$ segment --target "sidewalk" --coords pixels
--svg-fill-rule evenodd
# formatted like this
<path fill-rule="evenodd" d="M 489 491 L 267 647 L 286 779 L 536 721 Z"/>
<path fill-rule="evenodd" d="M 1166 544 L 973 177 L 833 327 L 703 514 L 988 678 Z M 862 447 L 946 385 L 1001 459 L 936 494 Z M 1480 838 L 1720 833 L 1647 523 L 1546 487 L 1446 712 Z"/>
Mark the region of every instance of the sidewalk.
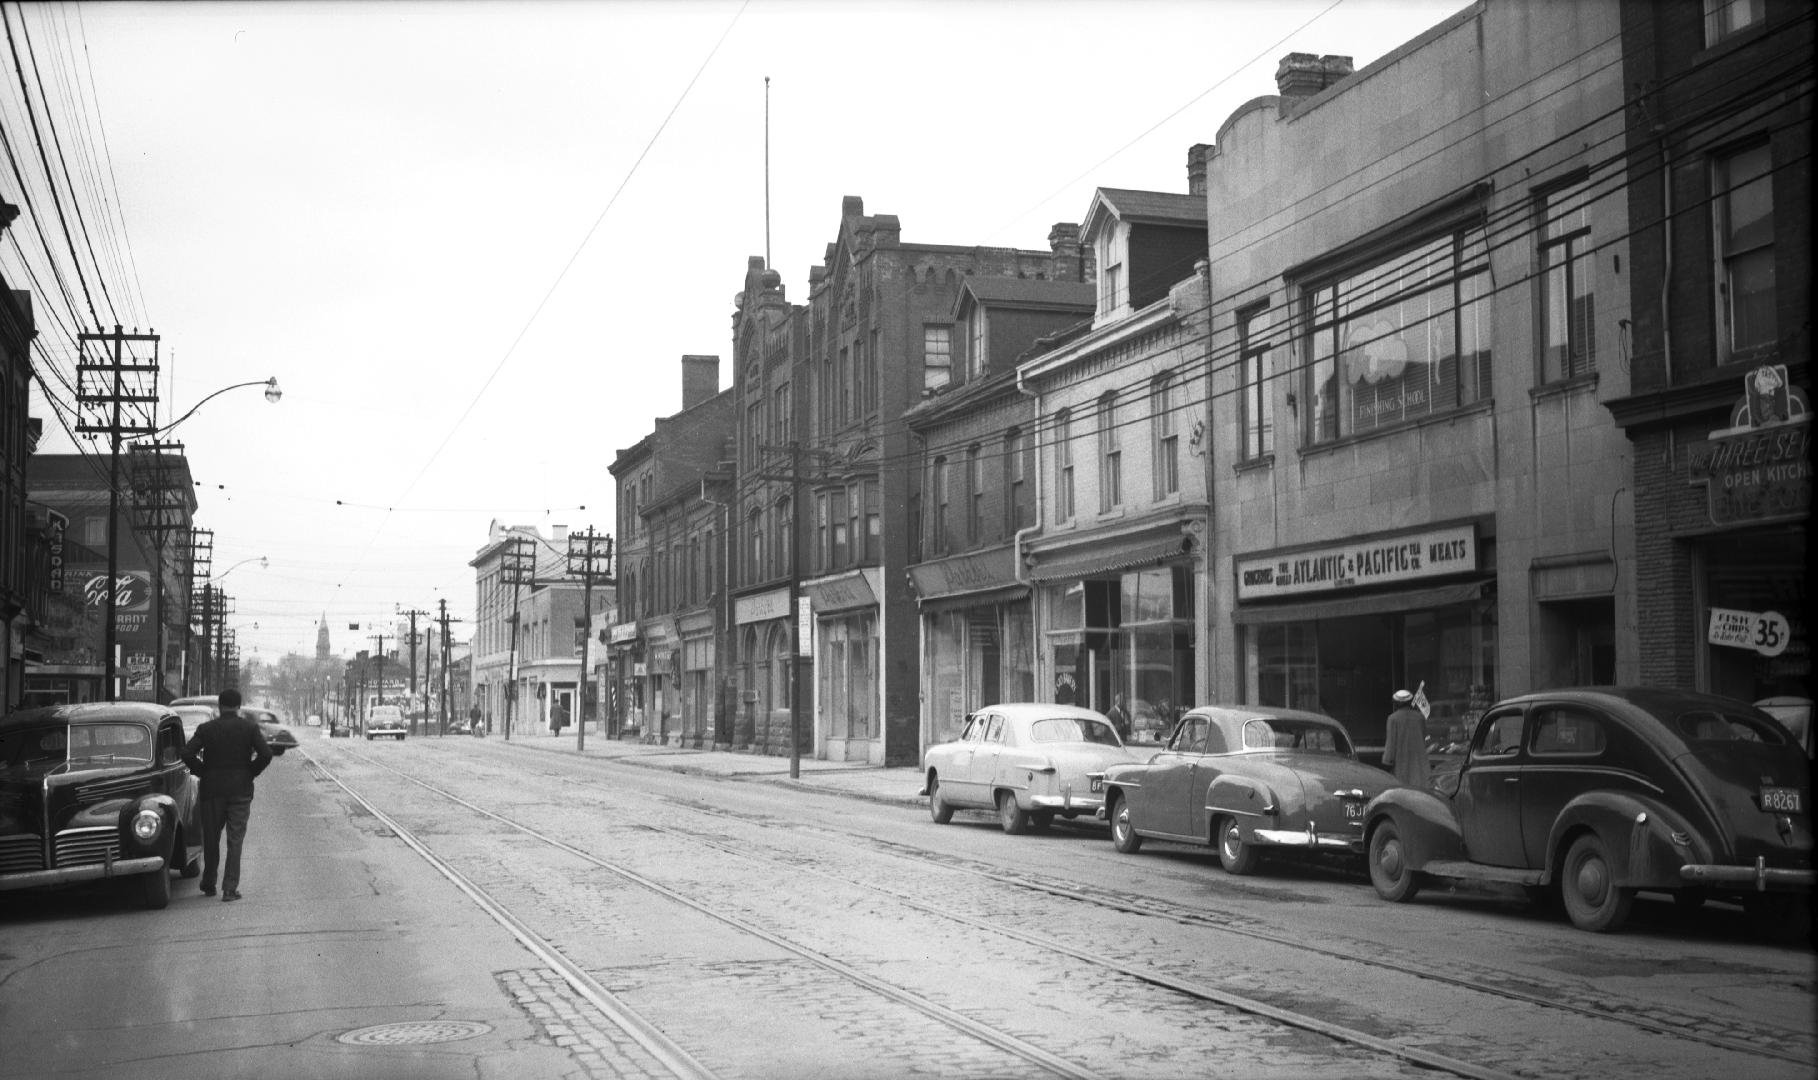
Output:
<path fill-rule="evenodd" d="M 580 756 L 681 773 L 777 784 L 893 805 L 925 806 L 925 797 L 918 795 L 924 778 L 917 766 L 886 767 L 850 762 L 837 762 L 804 757 L 799 762 L 799 778 L 790 778 L 790 758 L 720 750 L 696 750 L 616 740 L 590 732 Z M 544 752 L 576 755 L 576 737 L 569 731 L 557 737 L 541 731 L 514 735 L 512 745 Z M 495 733 L 486 741 L 505 741 Z"/>

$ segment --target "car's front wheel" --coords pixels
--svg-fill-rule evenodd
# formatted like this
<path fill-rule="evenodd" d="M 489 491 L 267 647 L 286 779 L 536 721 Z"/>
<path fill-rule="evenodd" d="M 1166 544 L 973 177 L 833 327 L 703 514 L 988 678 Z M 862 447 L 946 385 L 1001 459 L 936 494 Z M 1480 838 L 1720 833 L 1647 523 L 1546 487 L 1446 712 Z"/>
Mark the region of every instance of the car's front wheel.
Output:
<path fill-rule="evenodd" d="M 1257 852 L 1255 847 L 1245 842 L 1237 820 L 1228 816 L 1222 816 L 1216 821 L 1215 832 L 1221 865 L 1228 873 L 1238 876 L 1247 875 L 1254 870 L 1257 860 Z"/>
<path fill-rule="evenodd" d="M 1111 815 L 1111 834 L 1115 849 L 1121 853 L 1134 854 L 1140 850 L 1143 838 L 1134 830 L 1128 798 L 1119 798 L 1114 803 Z"/>
<path fill-rule="evenodd" d="M 1604 844 L 1596 834 L 1588 833 L 1577 838 L 1568 851 L 1561 876 L 1562 895 L 1568 915 L 1575 926 L 1591 932 L 1616 931 L 1627 919 L 1635 891 L 1617 886 L 1613 867 Z"/>
<path fill-rule="evenodd" d="M 1010 791 L 1000 791 L 997 797 L 997 806 L 1001 825 L 1005 833 L 1012 835 L 1022 835 L 1029 830 L 1031 822 L 1030 813 L 1019 806 L 1014 793 Z"/>
<path fill-rule="evenodd" d="M 1398 828 L 1393 820 L 1384 819 L 1371 834 L 1368 849 L 1368 868 L 1373 886 L 1383 899 L 1393 902 L 1406 902 L 1416 895 L 1420 886 L 1418 875 L 1407 862 Z"/>
<path fill-rule="evenodd" d="M 935 824 L 946 824 L 950 822 L 953 816 L 954 808 L 943 799 L 938 774 L 931 773 L 928 780 L 929 798 L 929 810 L 931 818 Z"/>

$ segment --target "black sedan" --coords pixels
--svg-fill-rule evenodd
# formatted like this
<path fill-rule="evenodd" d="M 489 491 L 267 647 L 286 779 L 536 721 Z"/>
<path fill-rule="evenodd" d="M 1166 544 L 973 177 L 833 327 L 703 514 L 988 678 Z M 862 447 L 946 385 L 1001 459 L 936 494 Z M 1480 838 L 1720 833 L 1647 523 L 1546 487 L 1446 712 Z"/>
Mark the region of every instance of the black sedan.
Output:
<path fill-rule="evenodd" d="M 1442 774 L 1433 791 L 1395 788 L 1373 799 L 1364 812 L 1368 867 L 1375 889 L 1388 901 L 1408 901 L 1428 877 L 1500 882 L 1525 886 L 1537 900 L 1550 901 L 1556 889 L 1574 925 L 1590 931 L 1611 931 L 1623 925 L 1637 890 L 1671 892 L 1681 903 L 1695 905 L 1710 895 L 1737 899 L 1758 912 L 1765 930 L 1792 933 L 1803 929 L 1814 879 L 1809 759 L 1781 723 L 1747 703 L 1688 691 L 1639 687 L 1600 687 L 1533 693 L 1498 703 L 1479 720 L 1459 772 Z"/>
<path fill-rule="evenodd" d="M 258 707 L 242 707 L 239 712 L 257 721 L 274 755 L 280 756 L 287 750 L 300 745 L 292 732 L 285 726 L 277 713 L 272 710 Z"/>
<path fill-rule="evenodd" d="M 172 869 L 187 878 L 199 875 L 202 837 L 197 815 L 197 782 L 183 762 L 184 731 L 181 720 L 171 709 L 144 701 L 63 705 L 22 710 L 0 718 L 0 891 L 115 878 L 131 886 L 144 906 L 156 909 L 168 905 Z"/>

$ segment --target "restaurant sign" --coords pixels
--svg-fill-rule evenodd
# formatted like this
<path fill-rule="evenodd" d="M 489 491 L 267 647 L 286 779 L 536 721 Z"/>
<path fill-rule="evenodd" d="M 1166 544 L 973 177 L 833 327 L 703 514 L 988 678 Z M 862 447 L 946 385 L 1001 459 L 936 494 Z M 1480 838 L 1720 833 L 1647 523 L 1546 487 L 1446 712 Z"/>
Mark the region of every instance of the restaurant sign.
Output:
<path fill-rule="evenodd" d="M 1707 636 L 1707 643 L 1753 651 L 1765 657 L 1773 657 L 1785 652 L 1791 637 L 1790 623 L 1783 614 L 1775 611 L 1758 612 L 1718 608 L 1711 608 Z"/>
<path fill-rule="evenodd" d="M 1381 538 L 1346 542 L 1281 554 L 1269 554 L 1236 560 L 1238 600 L 1256 601 L 1357 587 L 1404 582 L 1475 571 L 1478 563 L 1474 524 L 1465 524 Z"/>
<path fill-rule="evenodd" d="M 1709 433 L 1709 439 L 1691 444 L 1688 449 L 1688 481 L 1706 486 L 1709 518 L 1713 525 L 1727 525 L 1805 515 L 1810 511 L 1812 478 L 1809 439 L 1811 424 L 1809 405 L 1802 390 L 1790 384 L 1785 365 L 1763 365 L 1745 377 L 1745 393 L 1732 410 L 1729 427 Z"/>

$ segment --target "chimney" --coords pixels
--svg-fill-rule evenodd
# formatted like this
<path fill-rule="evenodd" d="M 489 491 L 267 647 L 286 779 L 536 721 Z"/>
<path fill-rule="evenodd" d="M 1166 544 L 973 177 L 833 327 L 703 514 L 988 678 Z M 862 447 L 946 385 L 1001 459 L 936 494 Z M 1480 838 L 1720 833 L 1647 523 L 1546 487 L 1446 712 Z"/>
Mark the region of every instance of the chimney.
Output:
<path fill-rule="evenodd" d="M 683 411 L 688 410 L 713 398 L 719 391 L 719 357 L 715 355 L 684 355 L 682 359 L 683 371 Z"/>
<path fill-rule="evenodd" d="M 1276 75 L 1282 115 L 1286 115 L 1301 102 L 1316 95 L 1353 72 L 1353 57 L 1328 54 L 1322 57 L 1297 52 L 1288 54 L 1280 61 Z"/>
<path fill-rule="evenodd" d="M 1188 194 L 1202 196 L 1206 194 L 1207 161 L 1213 148 L 1211 144 L 1199 143 L 1189 147 L 1187 164 L 1188 180 Z"/>
<path fill-rule="evenodd" d="M 1079 282 L 1083 280 L 1083 267 L 1081 260 L 1080 226 L 1076 223 L 1062 222 L 1052 225 L 1048 238 L 1052 254 L 1052 279 L 1056 281 Z"/>

